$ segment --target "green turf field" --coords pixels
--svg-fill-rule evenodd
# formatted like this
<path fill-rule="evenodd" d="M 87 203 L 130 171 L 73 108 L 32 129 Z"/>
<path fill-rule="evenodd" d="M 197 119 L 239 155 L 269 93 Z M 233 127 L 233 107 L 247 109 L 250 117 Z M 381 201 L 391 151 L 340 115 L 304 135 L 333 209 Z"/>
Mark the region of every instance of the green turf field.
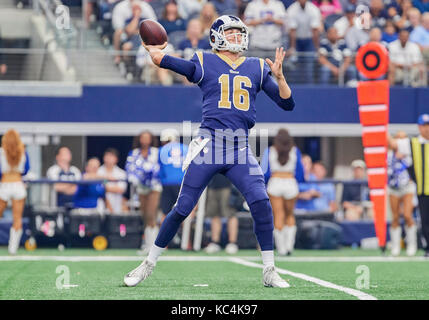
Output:
<path fill-rule="evenodd" d="M 167 250 L 160 261 L 151 277 L 135 288 L 123 287 L 122 280 L 124 275 L 139 264 L 143 257 L 137 255 L 136 250 L 108 250 L 99 252 L 91 249 L 68 249 L 61 251 L 54 249 L 40 249 L 30 252 L 21 249 L 16 257 L 8 256 L 6 248 L 0 249 L 0 299 L 43 299 L 178 299 L 182 300 L 215 299 L 250 299 L 261 300 L 265 299 L 284 300 L 309 299 L 337 300 L 350 299 L 429 299 L 429 260 L 423 258 L 420 251 L 416 257 L 409 258 L 404 255 L 397 258 L 382 255 L 376 250 L 358 250 L 346 249 L 331 251 L 312 251 L 298 250 L 290 257 L 278 258 L 276 264 L 282 277 L 288 280 L 292 287 L 286 289 L 264 288 L 261 281 L 262 276 L 261 262 L 257 250 L 242 250 L 234 257 L 221 253 L 214 255 L 176 250 Z M 355 272 L 359 266 L 369 272 L 368 282 L 355 280 L 364 274 Z M 64 269 L 69 270 L 69 284 L 65 279 Z M 72 286 L 68 288 L 57 289 L 57 282 L 60 288 L 66 283 Z M 358 286 L 366 283 L 370 287 Z"/>

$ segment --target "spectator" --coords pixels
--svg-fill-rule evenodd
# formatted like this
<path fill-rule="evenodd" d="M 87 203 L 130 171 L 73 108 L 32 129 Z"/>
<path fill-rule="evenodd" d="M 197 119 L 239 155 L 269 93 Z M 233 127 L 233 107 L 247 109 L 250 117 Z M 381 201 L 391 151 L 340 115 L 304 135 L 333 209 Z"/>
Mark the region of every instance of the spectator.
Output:
<path fill-rule="evenodd" d="M 13 220 L 9 235 L 8 252 L 13 255 L 17 253 L 23 232 L 22 219 L 27 193 L 26 188 L 21 178 L 28 173 L 30 167 L 28 154 L 18 132 L 14 129 L 10 129 L 5 132 L 1 139 L 0 158 L 1 179 L 0 188 L 0 219 L 10 200 L 12 207 L 12 212 Z"/>
<path fill-rule="evenodd" d="M 389 43 L 394 41 L 398 39 L 398 34 L 397 34 L 395 25 L 392 20 L 387 20 L 384 28 L 384 32 L 382 34 L 382 39 L 380 39 L 386 43 Z"/>
<path fill-rule="evenodd" d="M 353 4 L 348 4 L 345 8 L 345 15 L 337 20 L 335 22 L 333 26 L 336 28 L 337 32 L 339 38 L 344 38 L 349 28 L 353 26 L 355 24 L 356 14 L 356 6 L 352 5 Z"/>
<path fill-rule="evenodd" d="M 231 183 L 226 177 L 220 174 L 216 174 L 212 179 L 207 188 L 207 197 L 206 216 L 211 218 L 211 241 L 205 249 L 206 253 L 215 253 L 221 251 L 220 240 L 221 242 L 222 218 L 227 218 L 228 243 L 225 248 L 226 253 L 231 254 L 237 253 L 238 249 L 237 243 L 238 229 L 238 220 L 235 214 L 235 210 L 229 206 L 229 201 L 231 194 Z"/>
<path fill-rule="evenodd" d="M 429 63 L 429 12 L 425 12 L 422 16 L 422 21 L 421 25 L 416 26 L 410 34 L 410 41 L 416 43 L 420 48 L 424 57 L 426 65 L 428 65 Z"/>
<path fill-rule="evenodd" d="M 411 34 L 416 27 L 422 25 L 420 24 L 421 20 L 421 15 L 420 11 L 416 8 L 415 9 L 414 7 L 409 10 L 408 11 L 408 18 L 410 22 L 410 27 L 409 27 Z"/>
<path fill-rule="evenodd" d="M 273 210 L 274 222 L 274 238 L 277 250 L 280 255 L 290 255 L 294 248 L 296 232 L 296 223 L 294 215 L 295 205 L 299 191 L 297 181 L 304 182 L 304 172 L 301 160 L 301 155 L 300 151 L 294 144 L 294 140 L 286 129 L 280 129 L 274 139 L 274 144 L 264 152 L 261 166 L 264 171 L 266 181 L 268 179 L 267 190 Z"/>
<path fill-rule="evenodd" d="M 303 154 L 302 157 L 302 162 L 304 173 L 304 180 L 307 181 L 315 180 L 315 177 L 311 170 L 313 165 L 312 158 L 307 154 Z"/>
<path fill-rule="evenodd" d="M 96 25 L 97 29 L 97 32 L 101 32 L 101 39 L 104 45 L 108 45 L 112 43 L 112 39 L 114 31 L 112 24 L 112 17 L 113 11 L 116 5 L 120 3 L 123 0 L 90 0 L 87 4 L 86 18 L 88 26 L 98 18 Z M 97 13 L 98 17 L 95 16 Z"/>
<path fill-rule="evenodd" d="M 184 40 L 179 43 L 178 49 L 180 54 L 183 58 L 188 60 L 191 59 L 194 54 L 197 50 L 209 50 L 211 47 L 207 37 L 203 37 L 201 21 L 198 19 L 193 19 L 188 22 L 186 37 Z"/>
<path fill-rule="evenodd" d="M 320 197 L 314 199 L 314 206 L 316 211 L 334 213 L 338 210 L 338 206 L 336 202 L 336 191 L 334 183 L 319 183 L 317 188 L 321 195 Z M 327 171 L 325 166 L 322 162 L 317 162 L 313 164 L 312 171 L 317 181 L 321 181 L 325 180 L 327 175 Z"/>
<path fill-rule="evenodd" d="M 397 151 L 389 150 L 388 155 L 388 183 L 389 199 L 392 216 L 392 220 L 390 228 L 390 234 L 392 246 L 391 250 L 392 256 L 399 256 L 401 248 L 401 234 L 402 232 L 399 221 L 401 207 L 406 225 L 407 243 L 407 255 L 412 256 L 416 254 L 417 248 L 417 228 L 412 216 L 414 207 L 413 203 L 413 199 L 416 193 L 416 188 L 415 184 L 410 177 L 407 168 L 412 161 L 410 155 L 406 156 Z M 407 139 L 406 132 L 398 131 L 394 138 L 397 139 Z"/>
<path fill-rule="evenodd" d="M 273 49 L 283 46 L 282 39 L 282 33 L 286 12 L 282 2 L 275 0 L 253 0 L 248 5 L 244 13 L 245 17 L 245 24 L 251 28 L 249 47 L 250 50 L 255 50 L 270 51 L 265 53 L 260 53 L 259 56 L 271 57 Z"/>
<path fill-rule="evenodd" d="M 207 2 L 203 7 L 200 14 L 199 19 L 201 23 L 203 31 L 203 35 L 204 37 L 208 37 L 209 35 L 210 29 L 213 23 L 218 17 L 215 6 L 211 2 Z"/>
<path fill-rule="evenodd" d="M 382 41 L 382 32 L 380 28 L 376 27 L 373 28 L 372 27 L 369 33 L 369 42 L 378 42 L 384 45 L 385 46 L 387 46 L 387 43 L 383 42 Z"/>
<path fill-rule="evenodd" d="M 418 45 L 409 41 L 409 31 L 406 29 L 402 29 L 399 34 L 399 38 L 388 45 L 389 50 L 390 62 L 389 73 L 388 77 L 391 85 L 401 82 L 405 85 L 418 86 L 426 86 L 426 72 L 424 66 L 422 54 Z"/>
<path fill-rule="evenodd" d="M 128 38 L 135 34 L 136 30 L 141 19 L 148 19 L 158 20 L 151 6 L 146 2 L 139 0 L 123 0 L 114 7 L 112 15 L 112 24 L 114 31 L 113 41 L 114 45 L 114 49 L 118 51 L 121 49 L 121 38 L 123 34 L 127 30 Z M 118 54 L 115 58 L 115 63 L 119 65 L 121 58 Z"/>
<path fill-rule="evenodd" d="M 300 53 L 304 53 L 304 56 L 299 56 L 297 61 L 303 63 L 304 67 L 302 71 L 304 75 L 304 79 L 306 83 L 313 83 L 314 61 L 316 56 L 315 51 L 319 49 L 319 42 L 320 32 L 322 25 L 322 21 L 320 11 L 314 4 L 306 0 L 298 0 L 288 8 L 287 13 L 289 21 L 288 23 L 290 39 L 290 48 L 288 51 L 288 56 L 292 55 L 296 52 Z"/>
<path fill-rule="evenodd" d="M 198 16 L 201 11 L 203 6 L 206 2 L 206 0 L 177 0 L 179 15 L 183 18 L 187 20 L 192 19 Z"/>
<path fill-rule="evenodd" d="M 422 14 L 429 11 L 429 0 L 413 0 L 413 6 L 417 8 Z"/>
<path fill-rule="evenodd" d="M 101 183 L 90 183 L 88 184 L 80 184 L 77 188 L 76 192 L 73 197 L 73 207 L 76 209 L 84 208 L 82 209 L 95 209 L 99 212 L 103 212 L 104 207 L 100 198 L 104 198 L 106 190 L 104 185 Z M 101 178 L 97 173 L 100 167 L 100 161 L 95 157 L 89 159 L 86 164 L 85 169 L 83 176 L 83 180 L 100 180 Z"/>
<path fill-rule="evenodd" d="M 63 146 L 57 149 L 56 158 L 56 164 L 50 167 L 47 171 L 47 178 L 52 180 L 56 180 L 71 181 L 81 180 L 81 174 L 80 170 L 76 167 L 71 165 L 72 154 L 69 148 Z M 54 191 L 57 193 L 52 195 L 56 198 L 56 202 L 54 206 L 62 207 L 67 206 L 72 204 L 73 200 L 73 195 L 75 194 L 77 187 L 75 184 L 67 183 L 55 183 L 54 186 Z"/>
<path fill-rule="evenodd" d="M 179 16 L 178 11 L 178 7 L 176 2 L 174 1 L 170 1 L 165 4 L 162 19 L 159 20 L 159 22 L 165 29 L 168 35 L 172 32 L 178 31 L 182 31 L 186 30 L 186 20 L 185 20 Z"/>
<path fill-rule="evenodd" d="M 152 134 L 148 131 L 144 131 L 134 140 L 134 149 L 129 152 L 126 164 L 126 170 L 129 182 L 135 187 L 139 196 L 140 204 L 140 210 L 142 214 L 145 226 L 144 233 L 144 241 L 142 244 L 142 250 L 144 254 L 151 246 L 154 242 L 158 233 L 159 229 L 157 225 L 156 217 L 162 186 L 159 177 L 159 153 L 158 148 L 152 146 L 153 140 Z"/>
<path fill-rule="evenodd" d="M 237 15 L 237 3 L 241 2 L 242 1 L 232 0 L 210 0 L 210 2 L 214 5 L 217 12 L 221 15 L 227 14 Z"/>
<path fill-rule="evenodd" d="M 362 13 L 358 18 L 354 20 L 354 25 L 348 29 L 344 38 L 347 46 L 352 52 L 356 52 L 362 45 L 367 43 L 369 39 L 369 33 L 371 22 L 371 15 L 368 13 Z"/>
<path fill-rule="evenodd" d="M 371 0 L 370 5 L 370 13 L 372 18 L 371 21 L 371 26 L 374 27 L 384 28 L 385 25 L 388 18 L 388 15 L 384 5 L 383 0 Z M 404 0 L 402 1 L 406 1 L 408 0 Z"/>
<path fill-rule="evenodd" d="M 341 201 L 344 212 L 344 216 L 346 220 L 359 220 L 363 217 L 364 211 L 364 206 L 362 202 L 369 200 L 369 191 L 368 187 L 360 184 L 345 184 L 343 190 L 342 199 Z M 366 173 L 366 166 L 363 160 L 358 159 L 351 162 L 351 167 L 353 171 L 353 181 L 359 181 L 365 179 Z"/>
<path fill-rule="evenodd" d="M 137 51 L 141 45 L 141 38 L 139 34 L 139 28 L 140 22 L 147 17 L 142 15 L 142 7 L 138 4 L 139 0 L 132 3 L 132 16 L 125 20 L 125 25 L 124 32 L 125 30 L 126 39 L 122 46 L 122 50 L 124 51 L 123 60 L 129 63 L 134 57 L 129 54 L 130 51 Z"/>
<path fill-rule="evenodd" d="M 296 203 L 296 209 L 303 211 L 315 211 L 314 199 L 315 199 L 321 196 L 321 194 L 318 190 L 318 185 L 310 182 L 317 179 L 311 171 L 313 163 L 311 157 L 308 155 L 302 155 L 302 163 L 304 172 L 305 182 L 299 183 L 299 190 L 298 199 Z"/>
<path fill-rule="evenodd" d="M 94 22 L 96 18 L 94 12 L 97 5 L 98 0 L 87 0 L 84 8 L 81 9 L 84 10 L 85 20 L 87 26 L 91 26 L 90 25 L 93 20 Z M 103 2 L 105 1 L 101 1 L 99 2 Z"/>
<path fill-rule="evenodd" d="M 395 24 L 395 25 L 398 29 L 409 28 L 410 28 L 410 22 L 408 19 L 408 11 L 412 8 L 413 8 L 411 0 L 402 0 L 400 4 L 400 11 L 399 9 L 400 16 L 399 14 L 392 18 Z"/>
<path fill-rule="evenodd" d="M 163 145 L 160 149 L 159 163 L 160 169 L 159 176 L 163 189 L 160 206 L 164 217 L 171 211 L 178 197 L 184 174 L 182 170 L 182 165 L 188 151 L 188 147 L 179 142 L 177 131 L 173 129 L 166 129 L 161 132 L 160 140 Z"/>
<path fill-rule="evenodd" d="M 99 168 L 97 172 L 98 176 L 102 177 L 109 180 L 120 180 L 116 182 L 111 181 L 106 183 L 106 189 L 109 190 L 106 194 L 106 208 L 108 212 L 117 214 L 119 213 L 128 212 L 128 208 L 126 202 L 126 200 L 123 196 L 127 189 L 127 185 L 125 181 L 127 177 L 125 171 L 117 166 L 119 154 L 117 150 L 112 148 L 108 148 L 104 153 L 103 158 L 103 165 Z"/>
<path fill-rule="evenodd" d="M 313 0 L 312 3 L 317 7 L 318 7 L 321 13 L 323 21 L 327 16 L 328 16 L 332 14 L 341 14 L 342 12 L 342 8 L 340 3 L 339 0 Z"/>
<path fill-rule="evenodd" d="M 351 58 L 352 54 L 351 50 L 347 48 L 345 41 L 342 39 L 338 39 L 337 31 L 335 27 L 330 27 L 327 32 L 327 37 L 321 41 L 321 45 L 319 51 L 319 63 L 321 64 L 320 77 L 320 82 L 323 84 L 327 84 L 334 80 L 337 84 L 340 77 L 344 77 L 346 81 L 356 80 L 356 70 L 352 64 L 351 65 L 352 59 Z"/>
<path fill-rule="evenodd" d="M 369 7 L 370 3 L 370 0 L 340 0 L 340 5 L 341 3 L 342 8 L 344 8 L 351 4 L 352 5 L 356 6 L 356 7 L 360 5 L 365 5 L 363 6 Z"/>
<path fill-rule="evenodd" d="M 0 51 L 0 76 L 6 74 L 7 70 L 7 66 L 4 61 L 4 57 L 2 53 Z M 0 50 L 4 49 L 3 48 L 1 33 L 1 29 L 0 31 Z"/>

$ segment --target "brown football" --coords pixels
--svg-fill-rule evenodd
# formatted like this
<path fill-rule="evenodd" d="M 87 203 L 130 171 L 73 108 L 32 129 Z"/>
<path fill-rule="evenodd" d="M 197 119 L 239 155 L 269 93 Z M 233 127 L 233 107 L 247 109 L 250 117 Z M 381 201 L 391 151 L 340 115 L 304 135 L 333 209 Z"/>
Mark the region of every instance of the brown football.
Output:
<path fill-rule="evenodd" d="M 150 19 L 146 19 L 141 22 L 139 26 L 139 30 L 140 36 L 143 42 L 147 45 L 160 45 L 164 44 L 167 40 L 167 35 L 166 31 L 163 26 L 156 21 Z"/>

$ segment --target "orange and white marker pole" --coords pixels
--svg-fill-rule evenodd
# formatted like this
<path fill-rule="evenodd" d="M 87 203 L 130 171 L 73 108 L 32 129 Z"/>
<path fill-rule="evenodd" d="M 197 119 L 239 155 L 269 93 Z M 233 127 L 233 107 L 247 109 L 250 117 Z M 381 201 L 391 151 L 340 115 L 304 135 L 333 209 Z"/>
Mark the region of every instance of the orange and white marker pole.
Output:
<path fill-rule="evenodd" d="M 359 49 L 356 58 L 356 65 L 359 72 L 365 76 L 369 80 L 359 82 L 357 89 L 360 122 L 363 126 L 362 139 L 364 150 L 364 157 L 367 167 L 368 183 L 370 191 L 370 199 L 373 205 L 375 229 L 380 248 L 384 251 L 386 244 L 386 234 L 387 230 L 386 221 L 386 198 L 387 176 L 387 128 L 389 121 L 389 82 L 386 80 L 374 80 L 383 76 L 387 73 L 389 62 L 388 52 L 385 47 L 378 43 L 374 42 L 370 42 Z"/>

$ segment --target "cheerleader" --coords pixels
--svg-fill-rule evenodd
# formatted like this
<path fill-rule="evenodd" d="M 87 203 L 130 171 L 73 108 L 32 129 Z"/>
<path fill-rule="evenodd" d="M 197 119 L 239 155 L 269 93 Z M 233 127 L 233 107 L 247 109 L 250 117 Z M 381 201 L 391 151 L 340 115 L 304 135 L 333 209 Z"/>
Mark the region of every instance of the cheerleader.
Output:
<path fill-rule="evenodd" d="M 298 148 L 294 144 L 294 140 L 286 129 L 280 129 L 274 139 L 274 144 L 265 151 L 262 161 L 262 167 L 264 171 L 267 184 L 267 190 L 273 210 L 274 220 L 274 237 L 277 250 L 280 255 L 290 255 L 294 248 L 296 232 L 296 224 L 294 214 L 295 203 L 299 192 L 298 182 L 304 182 L 304 174 L 301 159 L 301 154 Z"/>
<path fill-rule="evenodd" d="M 17 131 L 10 129 L 2 137 L 0 152 L 0 173 L 1 177 L 0 190 L 0 218 L 3 214 L 10 200 L 12 204 L 13 223 L 10 232 L 8 250 L 10 254 L 16 254 L 18 249 L 23 231 L 22 228 L 22 217 L 25 201 L 27 194 L 25 186 L 22 180 L 22 176 L 28 173 L 29 167 L 29 159 L 24 146 Z"/>
<path fill-rule="evenodd" d="M 392 222 L 389 230 L 392 244 L 391 251 L 392 256 L 399 256 L 401 249 L 401 238 L 402 230 L 399 222 L 400 216 L 400 208 L 402 207 L 403 214 L 406 225 L 405 229 L 406 233 L 406 241 L 407 245 L 406 252 L 407 256 L 415 256 L 417 249 L 417 227 L 412 216 L 414 206 L 413 201 L 416 191 L 415 183 L 411 179 L 407 169 L 410 165 L 411 159 L 398 152 L 389 149 L 388 156 L 388 183 L 389 199 L 392 215 Z M 395 136 L 396 139 L 407 138 L 406 132 L 400 131 Z"/>
<path fill-rule="evenodd" d="M 156 215 L 159 203 L 162 186 L 159 177 L 159 151 L 157 147 L 152 147 L 153 137 L 149 131 L 144 131 L 139 135 L 138 140 L 137 147 L 130 151 L 127 158 L 126 166 L 126 170 L 129 182 L 136 186 L 136 189 L 139 196 L 140 208 L 143 218 L 145 227 L 144 232 L 144 242 L 141 249 L 145 251 L 151 247 L 155 240 L 159 230 L 156 219 Z"/>

